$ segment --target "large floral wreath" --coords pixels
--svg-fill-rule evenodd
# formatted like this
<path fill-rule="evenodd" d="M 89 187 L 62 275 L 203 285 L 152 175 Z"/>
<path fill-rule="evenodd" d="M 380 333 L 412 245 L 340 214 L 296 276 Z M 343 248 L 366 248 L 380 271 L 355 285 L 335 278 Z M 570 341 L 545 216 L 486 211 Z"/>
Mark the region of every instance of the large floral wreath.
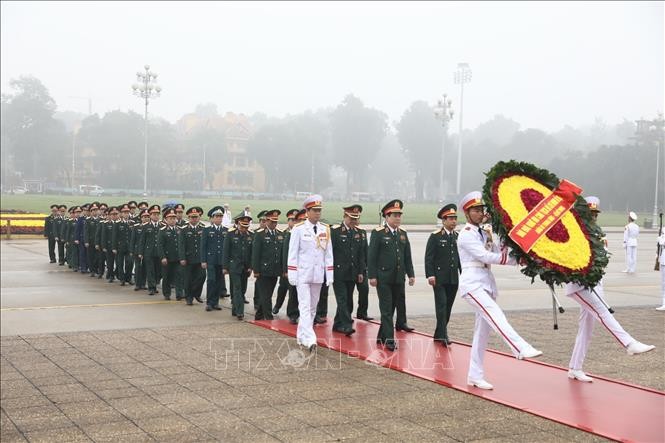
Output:
<path fill-rule="evenodd" d="M 571 282 L 577 283 L 587 288 L 595 287 L 601 279 L 608 262 L 608 255 L 602 241 L 603 233 L 593 220 L 585 200 L 577 194 L 570 210 L 540 238 L 535 243 L 527 253 L 514 241 L 508 235 L 512 228 L 525 218 L 529 212 L 558 187 L 560 182 L 556 175 L 525 162 L 508 161 L 498 163 L 487 172 L 483 195 L 494 231 L 512 250 L 512 254 L 518 261 L 525 264 L 521 272 L 532 278 L 532 283 L 537 275 L 550 286 Z"/>

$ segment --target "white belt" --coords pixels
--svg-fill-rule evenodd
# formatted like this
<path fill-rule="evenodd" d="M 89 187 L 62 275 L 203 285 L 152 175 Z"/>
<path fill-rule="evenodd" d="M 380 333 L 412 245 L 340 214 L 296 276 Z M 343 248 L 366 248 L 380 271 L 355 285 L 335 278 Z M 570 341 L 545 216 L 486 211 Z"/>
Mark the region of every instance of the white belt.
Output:
<path fill-rule="evenodd" d="M 462 269 L 473 268 L 489 268 L 489 265 L 483 263 L 478 261 L 473 261 L 471 262 L 462 262 L 461 265 Z"/>

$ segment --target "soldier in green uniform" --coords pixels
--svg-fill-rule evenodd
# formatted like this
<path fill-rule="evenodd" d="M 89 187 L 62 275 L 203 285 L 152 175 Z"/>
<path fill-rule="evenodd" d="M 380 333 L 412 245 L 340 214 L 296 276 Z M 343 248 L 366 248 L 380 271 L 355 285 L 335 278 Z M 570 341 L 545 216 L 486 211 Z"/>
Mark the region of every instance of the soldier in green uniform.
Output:
<path fill-rule="evenodd" d="M 176 294 L 176 298 L 179 300 L 185 298 L 184 287 L 184 267 L 179 266 L 176 271 L 175 290 Z M 184 204 L 178 202 L 174 207 L 176 215 L 176 226 L 181 228 L 187 224 L 187 220 L 184 220 L 185 210 Z"/>
<path fill-rule="evenodd" d="M 73 272 L 79 272 L 79 245 L 76 241 L 76 225 L 82 211 L 80 206 L 75 206 L 70 209 L 72 215 L 67 224 L 68 226 L 66 239 L 69 245 L 69 254 L 68 263 Z"/>
<path fill-rule="evenodd" d="M 255 235 L 260 229 L 265 229 L 266 223 L 265 215 L 266 211 L 262 209 L 257 215 L 258 223 L 258 227 L 254 229 Z M 259 287 L 255 280 L 253 298 L 253 304 L 255 311 L 258 309 L 259 303 Z M 245 215 L 249 214 L 249 207 L 245 207 Z"/>
<path fill-rule="evenodd" d="M 428 284 L 433 286 L 436 316 L 436 327 L 433 339 L 446 347 L 451 343 L 448 337 L 447 327 L 458 287 L 461 268 L 457 245 L 458 234 L 455 230 L 457 222 L 457 207 L 453 204 L 447 204 L 439 210 L 437 217 L 442 220 L 443 226 L 430 234 L 425 251 L 425 272 Z"/>
<path fill-rule="evenodd" d="M 62 235 L 62 229 L 65 222 L 67 206 L 63 204 L 64 205 L 58 205 L 58 210 L 57 214 L 52 221 L 52 229 L 55 241 L 56 241 L 58 256 L 58 264 L 63 267 L 65 260 L 65 253 L 64 248 L 65 244 L 64 239 Z"/>
<path fill-rule="evenodd" d="M 120 218 L 113 226 L 111 245 L 113 254 L 115 258 L 117 278 L 121 281 L 121 286 L 124 286 L 131 281 L 132 271 L 132 260 L 130 256 L 130 240 L 131 236 L 130 219 L 130 208 L 129 204 L 125 204 L 120 207 Z"/>
<path fill-rule="evenodd" d="M 280 276 L 276 300 L 272 312 L 275 316 L 278 314 L 284 302 L 290 287 L 288 280 L 286 264 L 286 260 L 283 260 L 283 274 Z M 290 232 L 294 225 L 299 209 L 292 209 L 286 212 L 287 222 L 287 228 L 283 232 L 285 236 L 284 246 L 288 248 L 289 236 Z"/>
<path fill-rule="evenodd" d="M 277 280 L 283 273 L 283 265 L 282 261 L 284 238 L 284 234 L 277 227 L 278 219 L 281 211 L 275 209 L 265 211 L 266 223 L 265 229 L 260 229 L 255 233 L 252 251 L 251 267 L 256 279 L 255 283 L 258 288 L 258 305 L 255 309 L 255 320 L 272 320 L 272 296 Z"/>
<path fill-rule="evenodd" d="M 251 271 L 251 264 L 254 233 L 249 230 L 249 228 L 252 218 L 243 211 L 236 216 L 234 220 L 236 227 L 230 229 L 224 241 L 223 252 L 223 273 L 230 275 L 230 284 L 232 299 L 232 314 L 240 320 L 244 320 L 244 313 L 245 295 L 247 287 L 247 281 Z"/>
<path fill-rule="evenodd" d="M 164 211 L 163 218 L 166 224 L 160 228 L 157 240 L 157 253 L 160 259 L 163 271 L 162 287 L 163 295 L 165 300 L 170 300 L 171 292 L 171 288 L 175 286 L 178 270 L 180 267 L 179 234 L 180 229 L 177 225 L 177 216 L 174 208 L 170 208 Z M 181 300 L 184 297 L 175 295 L 177 300 Z"/>
<path fill-rule="evenodd" d="M 365 267 L 362 271 L 363 275 L 363 279 L 357 281 L 355 285 L 358 291 L 358 301 L 356 313 L 356 318 L 367 321 L 373 320 L 373 317 L 369 317 L 368 314 L 369 282 L 368 284 L 367 269 L 368 247 L 367 238 L 367 234 L 365 230 L 359 227 L 360 218 L 351 218 L 349 221 L 352 228 L 357 230 L 363 240 L 361 244 L 363 248 L 363 252 Z"/>
<path fill-rule="evenodd" d="M 138 207 L 138 206 L 137 202 L 132 200 L 127 203 L 129 207 L 130 211 L 129 215 L 128 222 L 130 221 L 135 222 L 139 220 Z"/>
<path fill-rule="evenodd" d="M 376 342 L 384 344 L 386 349 L 393 351 L 398 348 L 394 338 L 394 331 L 393 316 L 397 307 L 405 304 L 405 275 L 408 276 L 409 285 L 413 286 L 415 282 L 415 277 L 412 260 L 410 244 L 406 231 L 400 228 L 403 202 L 399 200 L 392 200 L 382 208 L 381 213 L 387 223 L 377 228 L 372 232 L 368 252 L 368 276 L 370 280 L 370 285 L 377 288 L 381 318 L 381 323 Z M 400 319 L 400 313 L 398 308 L 397 325 L 398 330 L 406 329 L 406 316 Z"/>
<path fill-rule="evenodd" d="M 97 251 L 95 248 L 95 240 L 97 224 L 99 223 L 99 202 L 92 202 L 89 207 L 89 216 L 86 216 L 84 228 L 84 245 L 87 250 L 87 262 L 90 272 L 90 277 L 92 278 L 97 276 L 98 270 Z"/>
<path fill-rule="evenodd" d="M 355 332 L 352 326 L 353 292 L 356 283 L 362 281 L 364 277 L 364 271 L 366 267 L 363 242 L 366 244 L 366 239 L 351 223 L 351 219 L 359 219 L 362 209 L 361 205 L 355 204 L 343 208 L 344 212 L 343 223 L 331 228 L 331 237 L 334 261 L 334 276 L 333 287 L 337 304 L 337 308 L 332 330 L 349 336 Z"/>
<path fill-rule="evenodd" d="M 187 305 L 192 306 L 194 298 L 199 303 L 203 303 L 201 296 L 203 287 L 206 277 L 206 272 L 201 266 L 201 244 L 203 231 L 205 227 L 200 218 L 204 210 L 200 207 L 191 207 L 186 212 L 189 219 L 189 223 L 185 224 L 180 230 L 179 242 L 180 263 L 183 270 L 184 278 L 184 293 Z"/>
<path fill-rule="evenodd" d="M 159 205 L 152 205 L 148 210 L 150 217 L 150 221 L 142 225 L 142 233 L 139 239 L 138 253 L 138 257 L 144 261 L 148 289 L 151 296 L 158 293 L 157 285 L 161 277 L 161 267 L 157 244 L 158 235 L 160 227 L 159 222 L 159 218 L 161 209 Z"/>
<path fill-rule="evenodd" d="M 58 217 L 59 213 L 58 205 L 53 203 L 50 207 L 52 213 L 45 217 L 44 230 L 44 237 L 48 239 L 48 251 L 50 263 L 56 263 L 56 259 L 55 250 L 56 242 L 55 238 L 56 236 L 53 229 L 53 222 L 56 217 Z"/>
<path fill-rule="evenodd" d="M 139 222 L 135 223 L 131 228 L 130 245 L 130 250 L 133 258 L 135 271 L 135 292 L 146 288 L 146 273 L 145 260 L 140 256 L 141 240 L 143 235 L 144 227 L 150 222 L 150 216 L 147 209 L 142 209 L 139 213 Z"/>
<path fill-rule="evenodd" d="M 116 269 L 115 255 L 113 252 L 113 246 L 112 241 L 113 235 L 113 231 L 117 222 L 119 212 L 117 207 L 113 206 L 108 209 L 108 216 L 106 220 L 101 223 L 101 239 L 100 244 L 103 255 L 104 253 L 107 270 L 106 273 L 106 278 L 110 284 L 115 281 Z"/>

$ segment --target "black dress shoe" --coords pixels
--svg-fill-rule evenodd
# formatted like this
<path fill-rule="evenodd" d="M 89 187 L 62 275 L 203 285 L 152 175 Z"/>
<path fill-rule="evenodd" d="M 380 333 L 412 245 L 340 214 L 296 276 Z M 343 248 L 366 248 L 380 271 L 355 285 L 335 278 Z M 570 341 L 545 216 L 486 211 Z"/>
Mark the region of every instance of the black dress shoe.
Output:
<path fill-rule="evenodd" d="M 151 296 L 155 295 L 155 292 L 157 291 L 150 289 L 148 293 L 149 296 Z"/>
<path fill-rule="evenodd" d="M 365 315 L 366 316 L 357 316 L 358 319 L 368 321 L 374 320 L 374 318 L 370 317 L 369 317 Z"/>
<path fill-rule="evenodd" d="M 96 274 L 92 272 L 91 272 L 89 276 L 91 278 L 97 277 L 96 276 Z"/>
<path fill-rule="evenodd" d="M 176 301 L 179 301 L 183 299 L 185 297 L 177 296 L 176 297 Z"/>
<path fill-rule="evenodd" d="M 351 328 L 346 329 L 338 328 L 335 328 L 331 329 L 335 332 L 338 332 L 343 334 L 348 337 L 349 336 L 351 336 L 355 331 L 355 329 Z"/>
<path fill-rule="evenodd" d="M 203 303 L 203 300 L 199 297 L 201 296 L 194 297 L 194 299 L 199 303 Z"/>
<path fill-rule="evenodd" d="M 170 296 L 166 296 L 165 294 L 164 298 L 165 300 L 169 300 L 170 302 L 171 298 Z"/>
<path fill-rule="evenodd" d="M 397 348 L 397 344 L 391 341 L 385 344 L 385 348 L 391 352 L 396 350 Z"/>
<path fill-rule="evenodd" d="M 296 325 L 298 323 L 298 319 L 294 317 L 290 317 L 289 319 L 289 323 L 293 325 Z"/>
<path fill-rule="evenodd" d="M 135 286 L 134 291 L 138 291 L 142 289 L 143 288 L 137 287 L 136 288 Z"/>
<path fill-rule="evenodd" d="M 327 319 L 325 318 L 319 317 L 321 316 L 316 315 L 313 321 L 314 324 L 323 324 L 327 322 Z"/>
<path fill-rule="evenodd" d="M 222 310 L 222 308 L 218 305 L 214 305 L 212 308 L 212 309 L 217 310 Z"/>
<path fill-rule="evenodd" d="M 404 325 L 402 326 L 394 328 L 398 331 L 401 331 L 410 332 L 414 331 L 414 328 L 412 328 L 407 325 Z"/>
<path fill-rule="evenodd" d="M 102 279 L 103 278 L 103 274 L 100 274 L 98 277 L 98 279 Z"/>
<path fill-rule="evenodd" d="M 159 290 L 155 289 L 154 288 L 154 293 L 157 294 L 159 294 Z"/>
<path fill-rule="evenodd" d="M 308 347 L 309 352 L 312 353 L 316 350 L 317 345 L 315 344 L 313 344 Z"/>
<path fill-rule="evenodd" d="M 205 308 L 205 311 L 209 311 L 208 312 L 213 310 L 211 306 L 207 305 Z"/>
<path fill-rule="evenodd" d="M 191 306 L 193 305 L 193 302 L 191 300 L 187 300 L 186 303 L 186 305 Z"/>
<path fill-rule="evenodd" d="M 239 321 L 243 321 L 244 319 L 244 315 L 238 315 L 237 318 Z"/>
<path fill-rule="evenodd" d="M 446 346 L 450 346 L 452 342 L 451 341 L 450 339 L 446 338 L 444 339 Z"/>
<path fill-rule="evenodd" d="M 56 263 L 56 260 L 50 260 L 50 263 Z"/>
<path fill-rule="evenodd" d="M 275 307 L 275 308 L 272 309 L 272 313 L 275 315 L 277 315 L 279 313 L 279 309 Z"/>
<path fill-rule="evenodd" d="M 249 304 L 249 301 L 245 299 L 244 302 L 244 304 Z"/>
<path fill-rule="evenodd" d="M 64 263 L 59 263 L 59 266 L 63 266 L 66 264 Z"/>

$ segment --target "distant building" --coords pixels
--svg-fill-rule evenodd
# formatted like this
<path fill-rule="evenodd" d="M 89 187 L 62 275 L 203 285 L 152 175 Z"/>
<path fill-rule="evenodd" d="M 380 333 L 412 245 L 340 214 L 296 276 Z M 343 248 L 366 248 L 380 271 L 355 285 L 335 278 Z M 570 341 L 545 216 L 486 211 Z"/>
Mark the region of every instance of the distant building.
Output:
<path fill-rule="evenodd" d="M 206 179 L 205 190 L 218 191 L 257 192 L 265 192 L 265 172 L 262 166 L 248 156 L 247 151 L 247 146 L 251 136 L 251 128 L 248 118 L 241 114 L 228 113 L 223 116 L 212 116 L 206 117 L 191 113 L 183 116 L 176 124 L 177 130 L 184 136 L 200 128 L 207 127 L 213 128 L 223 131 L 225 138 L 226 152 L 223 151 L 223 147 L 209 147 L 206 151 L 207 174 L 211 175 Z"/>

